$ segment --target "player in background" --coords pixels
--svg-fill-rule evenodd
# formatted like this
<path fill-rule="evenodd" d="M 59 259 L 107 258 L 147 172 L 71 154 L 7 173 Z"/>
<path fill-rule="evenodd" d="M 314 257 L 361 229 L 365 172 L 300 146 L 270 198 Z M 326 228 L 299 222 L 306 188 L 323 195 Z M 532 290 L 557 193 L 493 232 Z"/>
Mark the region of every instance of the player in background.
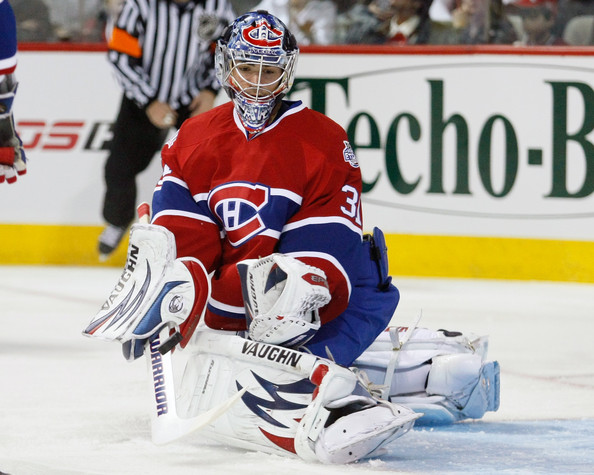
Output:
<path fill-rule="evenodd" d="M 185 119 L 211 109 L 219 87 L 214 70 L 214 41 L 223 29 L 235 17 L 228 0 L 125 0 L 117 19 L 108 35 L 108 57 L 116 77 L 123 90 L 120 109 L 113 127 L 113 138 L 105 165 L 104 175 L 106 187 L 102 213 L 107 225 L 99 238 L 98 247 L 100 257 L 103 261 L 115 250 L 135 216 L 136 202 L 136 176 L 145 169 L 162 146 L 171 128 L 180 126 Z"/>
<path fill-rule="evenodd" d="M 12 184 L 17 180 L 17 176 L 26 174 L 26 158 L 21 141 L 15 129 L 12 107 L 17 88 L 17 84 L 14 73 L 17 63 L 16 55 L 17 49 L 16 23 L 12 7 L 7 0 L 0 0 L 0 183 L 5 181 Z"/>
<path fill-rule="evenodd" d="M 297 101 L 282 100 L 292 85 L 299 51 L 294 37 L 282 22 L 263 10 L 238 17 L 225 31 L 217 44 L 216 64 L 218 78 L 231 101 L 186 121 L 162 150 L 163 174 L 154 192 L 152 224 L 133 224 L 127 265 L 119 284 L 83 333 L 102 339 L 120 341 L 128 361 L 150 352 L 156 389 L 166 385 L 161 375 L 169 349 L 175 345 L 191 352 L 179 393 L 177 417 L 194 418 L 228 397 L 242 398 L 206 429 L 208 435 L 231 445 L 325 462 L 346 463 L 365 457 L 408 431 L 419 415 L 410 410 L 434 414 L 434 420 L 449 421 L 479 417 L 498 406 L 498 365 L 485 360 L 485 340 L 467 338 L 462 334 L 416 328 L 386 331 L 400 298 L 388 274 L 386 249 L 381 231 L 377 227 L 372 235 L 363 235 L 361 216 L 361 172 L 345 131 L 332 120 Z M 158 418 L 175 411 L 158 407 Z M 161 388 L 155 400 L 164 400 Z M 406 396 L 407 407 L 397 400 Z M 362 367 L 372 380 L 363 377 Z"/>

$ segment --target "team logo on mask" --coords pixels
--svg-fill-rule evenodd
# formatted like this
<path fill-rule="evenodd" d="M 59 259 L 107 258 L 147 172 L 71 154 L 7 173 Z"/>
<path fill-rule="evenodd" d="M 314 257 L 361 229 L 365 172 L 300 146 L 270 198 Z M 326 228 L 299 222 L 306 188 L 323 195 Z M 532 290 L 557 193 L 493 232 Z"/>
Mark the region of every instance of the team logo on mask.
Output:
<path fill-rule="evenodd" d="M 261 210 L 268 204 L 270 191 L 268 187 L 257 184 L 237 182 L 226 184 L 216 188 L 211 192 L 208 198 L 208 205 L 212 212 L 218 217 L 224 228 L 230 243 L 234 246 L 239 246 L 251 238 L 266 229 L 265 225 L 260 215 Z"/>
<path fill-rule="evenodd" d="M 254 24 L 244 27 L 242 30 L 242 38 L 249 44 L 261 48 L 271 48 L 280 47 L 282 44 L 282 39 L 283 33 L 282 31 L 271 26 L 265 19 L 257 20 Z"/>

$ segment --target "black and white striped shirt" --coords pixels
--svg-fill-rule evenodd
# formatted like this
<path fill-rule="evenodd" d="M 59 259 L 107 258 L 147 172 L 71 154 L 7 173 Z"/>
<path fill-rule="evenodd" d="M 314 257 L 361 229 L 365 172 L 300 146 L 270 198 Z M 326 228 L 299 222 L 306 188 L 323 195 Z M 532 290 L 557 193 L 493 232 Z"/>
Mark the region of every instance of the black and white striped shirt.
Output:
<path fill-rule="evenodd" d="M 118 81 L 122 86 L 127 97 L 143 108 L 154 100 L 166 102 L 175 109 L 189 104 L 199 91 L 207 88 L 217 91 L 221 88 L 215 76 L 213 42 L 227 24 L 231 23 L 235 18 L 230 2 L 226 0 L 190 0 L 185 3 L 177 3 L 173 0 L 126 0 L 114 26 L 109 43 L 109 60 L 113 64 Z"/>

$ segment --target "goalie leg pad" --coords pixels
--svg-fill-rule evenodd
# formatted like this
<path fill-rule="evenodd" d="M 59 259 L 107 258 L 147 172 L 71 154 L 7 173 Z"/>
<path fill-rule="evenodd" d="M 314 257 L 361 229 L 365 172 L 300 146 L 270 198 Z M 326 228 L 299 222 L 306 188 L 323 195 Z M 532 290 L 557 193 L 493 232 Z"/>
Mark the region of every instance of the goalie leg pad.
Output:
<path fill-rule="evenodd" d="M 500 404 L 500 369 L 497 361 L 490 361 L 482 364 L 479 375 L 479 382 L 473 389 L 469 398 L 461 412 L 465 416 L 469 418 L 476 419 L 481 418 L 488 411 L 497 411 Z"/>
<path fill-rule="evenodd" d="M 340 409 L 346 409 L 347 413 L 331 424 L 322 432 L 315 445 L 315 452 L 319 459 L 324 463 L 344 464 L 372 456 L 379 449 L 408 432 L 421 415 L 406 407 L 386 402 L 378 402 L 368 397 L 360 397 L 358 401 L 350 402 L 350 406 L 356 405 L 360 407 L 337 407 L 336 402 L 332 407 L 331 416 Z"/>
<path fill-rule="evenodd" d="M 479 355 L 467 354 L 457 354 L 434 357 L 429 374 L 426 391 L 428 395 L 438 395 L 445 396 L 446 402 L 451 408 L 451 412 L 460 412 L 461 419 L 468 418 L 479 419 L 488 411 L 496 411 L 499 406 L 499 366 L 497 362 L 490 361 L 483 363 Z"/>
<path fill-rule="evenodd" d="M 486 338 L 467 337 L 457 332 L 437 331 L 420 328 L 413 330 L 412 335 L 402 348 L 397 347 L 386 331 L 353 365 L 365 372 L 374 387 L 380 386 L 389 381 L 384 394 L 390 401 L 405 404 L 417 411 L 425 414 L 419 423 L 426 424 L 446 424 L 469 418 L 480 418 L 488 411 L 496 411 L 499 406 L 499 364 L 493 361 L 486 361 L 487 343 Z M 389 367 L 393 367 L 393 377 L 387 373 Z"/>
<path fill-rule="evenodd" d="M 188 349 L 192 350 L 182 379 L 178 408 L 181 417 L 192 417 L 208 410 L 218 403 L 247 388 L 240 400 L 204 430 L 209 437 L 233 446 L 269 453 L 298 456 L 304 460 L 331 463 L 347 463 L 369 455 L 379 447 L 408 431 L 418 415 L 400 406 L 386 402 L 379 402 L 368 395 L 360 396 L 353 394 L 359 389 L 357 376 L 351 371 L 324 359 L 290 349 L 248 340 L 221 332 L 207 330 L 197 332 Z"/>
<path fill-rule="evenodd" d="M 318 385 L 312 402 L 307 409 L 297 431 L 295 442 L 296 452 L 303 460 L 320 461 L 324 463 L 349 463 L 372 455 L 376 450 L 408 432 L 421 415 L 403 406 L 385 401 L 380 401 L 365 391 L 363 395 L 353 394 L 361 391 L 356 375 L 351 371 L 337 365 L 322 360 L 311 375 L 312 381 Z"/>

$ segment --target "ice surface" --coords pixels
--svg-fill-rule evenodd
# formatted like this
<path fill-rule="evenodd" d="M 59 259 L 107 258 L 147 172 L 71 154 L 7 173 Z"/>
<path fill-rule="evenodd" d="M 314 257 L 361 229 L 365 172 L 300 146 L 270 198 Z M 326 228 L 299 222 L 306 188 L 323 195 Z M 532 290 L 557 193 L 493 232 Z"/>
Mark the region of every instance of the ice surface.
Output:
<path fill-rule="evenodd" d="M 144 362 L 126 363 L 118 345 L 86 339 L 80 333 L 118 279 L 120 269 L 61 267 L 22 267 L 0 266 L 0 471 L 13 475 L 134 474 L 310 474 L 433 473 L 594 473 L 594 353 L 590 348 L 594 327 L 594 285 L 536 282 L 395 278 L 403 296 L 394 323 L 406 325 L 422 310 L 422 325 L 490 335 L 490 355 L 501 363 L 501 409 L 480 421 L 436 428 L 418 428 L 394 442 L 380 457 L 343 467 L 307 464 L 299 460 L 229 448 L 204 440 L 199 432 L 166 446 L 154 446 L 150 440 L 148 413 L 150 398 Z"/>

